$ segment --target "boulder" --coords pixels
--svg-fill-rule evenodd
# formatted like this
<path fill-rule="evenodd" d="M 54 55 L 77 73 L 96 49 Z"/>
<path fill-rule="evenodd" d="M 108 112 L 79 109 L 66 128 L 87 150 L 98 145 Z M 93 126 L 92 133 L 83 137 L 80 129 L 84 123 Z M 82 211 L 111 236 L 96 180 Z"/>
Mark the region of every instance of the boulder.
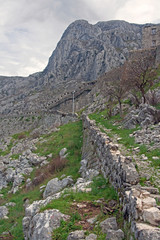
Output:
<path fill-rule="evenodd" d="M 151 208 L 152 207 L 156 207 L 157 206 L 156 201 L 155 199 L 151 197 L 149 197 L 142 199 L 143 210 L 144 209 Z"/>
<path fill-rule="evenodd" d="M 16 175 L 16 171 L 12 168 L 8 168 L 5 172 L 5 177 L 7 182 L 12 182 L 14 179 L 14 175 Z"/>
<path fill-rule="evenodd" d="M 59 192 L 66 187 L 72 185 L 73 183 L 73 179 L 69 176 L 65 178 L 61 180 L 60 180 L 57 178 L 55 178 L 49 181 L 47 185 L 43 194 L 43 198 L 47 198 L 47 197 Z"/>
<path fill-rule="evenodd" d="M 116 219 L 115 217 L 111 217 L 113 218 L 108 218 L 102 222 L 101 221 L 100 226 L 102 229 L 103 234 L 104 233 L 108 233 L 109 228 L 111 230 L 117 230 L 118 229 Z"/>
<path fill-rule="evenodd" d="M 47 183 L 47 185 L 43 194 L 43 198 L 45 198 L 60 191 L 62 189 L 61 182 L 57 179 L 59 178 L 55 178 L 51 180 Z"/>
<path fill-rule="evenodd" d="M 155 226 L 159 226 L 160 224 L 160 211 L 159 209 L 155 207 L 152 207 L 148 209 L 144 209 L 143 214 L 143 219 L 144 221 L 149 223 Z"/>
<path fill-rule="evenodd" d="M 86 240 L 97 240 L 97 235 L 93 234 L 89 234 L 86 238 Z"/>
<path fill-rule="evenodd" d="M 160 238 L 160 229 L 149 225 L 147 224 L 140 223 L 136 223 L 135 226 L 134 233 L 135 231 L 135 238 L 139 240 L 159 240 Z"/>
<path fill-rule="evenodd" d="M 68 154 L 67 155 L 67 150 L 68 149 L 65 148 L 61 149 L 61 151 L 59 153 L 60 158 L 66 158 Z"/>
<path fill-rule="evenodd" d="M 110 230 L 110 228 L 107 232 L 107 235 L 106 240 L 120 240 L 124 239 L 124 232 L 120 229 L 119 229 L 115 231 L 116 230 Z"/>
<path fill-rule="evenodd" d="M 8 210 L 6 206 L 0 206 L 0 219 L 4 219 L 7 218 Z"/>
<path fill-rule="evenodd" d="M 65 221 L 69 220 L 70 216 L 62 214 L 59 210 L 53 209 L 51 210 L 47 210 L 41 213 L 37 213 L 32 219 L 31 221 L 29 217 L 24 217 L 23 220 L 23 228 L 25 239 L 34 240 L 51 240 L 52 238 L 52 231 L 61 226 L 60 225 L 62 219 Z"/>
<path fill-rule="evenodd" d="M 84 231 L 82 230 L 77 230 L 75 231 L 70 233 L 67 239 L 68 240 L 85 240 L 85 238 Z"/>

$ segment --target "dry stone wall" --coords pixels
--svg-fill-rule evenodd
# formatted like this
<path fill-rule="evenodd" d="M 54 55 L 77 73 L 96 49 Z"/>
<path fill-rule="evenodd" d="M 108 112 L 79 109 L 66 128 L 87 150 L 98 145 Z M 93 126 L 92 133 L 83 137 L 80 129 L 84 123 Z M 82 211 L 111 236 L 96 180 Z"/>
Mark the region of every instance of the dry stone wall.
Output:
<path fill-rule="evenodd" d="M 85 178 L 90 178 L 90 175 L 97 174 L 97 172 L 101 172 L 105 178 L 108 178 L 111 183 L 115 188 L 118 192 L 120 201 L 123 205 L 123 209 L 124 219 L 130 223 L 131 227 L 131 231 L 134 235 L 136 239 L 140 240 L 149 239 L 155 240 L 160 239 L 160 230 L 158 227 L 160 224 L 160 211 L 157 206 L 155 198 L 153 198 L 151 193 L 158 190 L 154 188 L 146 189 L 141 187 L 139 183 L 139 176 L 131 157 L 126 157 L 121 154 L 118 148 L 118 145 L 114 144 L 111 140 L 106 134 L 101 132 L 99 128 L 96 126 L 95 121 L 91 120 L 86 116 L 84 114 L 83 118 L 84 138 L 83 143 L 82 158 L 80 171 L 82 176 Z"/>

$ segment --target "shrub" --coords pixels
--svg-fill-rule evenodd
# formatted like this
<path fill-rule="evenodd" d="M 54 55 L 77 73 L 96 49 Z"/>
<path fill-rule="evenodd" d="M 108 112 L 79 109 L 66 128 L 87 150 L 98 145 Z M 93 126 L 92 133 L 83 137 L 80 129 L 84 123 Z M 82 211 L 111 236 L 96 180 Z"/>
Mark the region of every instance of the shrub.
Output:
<path fill-rule="evenodd" d="M 36 170 L 35 175 L 35 176 L 32 182 L 34 187 L 35 186 L 36 186 L 42 183 L 46 178 L 47 177 L 45 176 L 50 177 L 55 173 L 60 171 L 66 166 L 67 162 L 67 160 L 65 159 L 60 159 L 58 156 L 57 158 L 53 158 L 48 165 L 44 167 L 43 165 L 41 168 L 40 168 Z"/>

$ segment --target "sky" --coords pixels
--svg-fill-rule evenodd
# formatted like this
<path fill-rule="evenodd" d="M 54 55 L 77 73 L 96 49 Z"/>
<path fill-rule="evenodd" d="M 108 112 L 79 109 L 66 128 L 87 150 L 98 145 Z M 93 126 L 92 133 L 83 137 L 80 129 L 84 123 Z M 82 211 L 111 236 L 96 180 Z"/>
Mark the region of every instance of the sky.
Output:
<path fill-rule="evenodd" d="M 55 48 L 63 33 L 69 24 L 78 19 L 86 19 L 89 23 L 94 24 L 99 21 L 120 20 L 124 20 L 129 22 L 142 24 L 147 23 L 160 23 L 160 0 L 0 0 L 0 75 L 7 76 L 27 76 L 30 74 L 43 70 L 47 64 L 50 56 Z"/>

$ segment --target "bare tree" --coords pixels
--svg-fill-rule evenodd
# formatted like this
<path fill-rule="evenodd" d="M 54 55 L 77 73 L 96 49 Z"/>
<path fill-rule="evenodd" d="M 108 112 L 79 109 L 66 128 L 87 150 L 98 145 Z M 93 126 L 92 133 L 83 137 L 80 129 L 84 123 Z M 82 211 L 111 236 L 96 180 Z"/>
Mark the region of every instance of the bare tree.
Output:
<path fill-rule="evenodd" d="M 113 99 L 117 100 L 119 105 L 120 115 L 122 115 L 122 100 L 125 96 L 128 90 L 129 90 L 129 86 L 126 75 L 126 65 L 123 65 L 123 66 L 116 68 L 107 73 L 103 76 L 103 80 L 105 85 L 102 90 L 107 97 L 108 95 L 108 99 Z"/>
<path fill-rule="evenodd" d="M 146 102 L 146 98 L 145 95 L 146 91 L 150 89 L 150 88 L 153 84 L 154 80 L 154 78 L 156 75 L 156 71 L 154 68 L 155 64 L 155 60 L 156 54 L 154 50 L 140 50 L 142 51 L 137 51 L 133 52 L 130 58 L 126 64 L 126 68 L 127 72 L 126 76 L 128 81 L 132 87 L 132 89 L 139 91 L 143 100 L 143 104 L 144 103 Z"/>

